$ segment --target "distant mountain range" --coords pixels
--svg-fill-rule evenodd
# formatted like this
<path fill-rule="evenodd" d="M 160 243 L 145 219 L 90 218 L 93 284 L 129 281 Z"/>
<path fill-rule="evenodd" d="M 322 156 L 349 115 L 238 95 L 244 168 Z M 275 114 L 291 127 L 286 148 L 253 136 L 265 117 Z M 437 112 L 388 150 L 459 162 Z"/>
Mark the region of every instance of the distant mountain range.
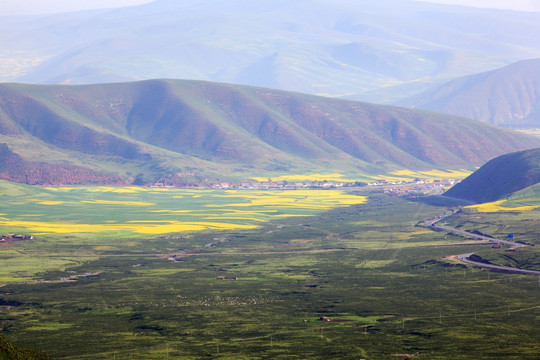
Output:
<path fill-rule="evenodd" d="M 49 84 L 86 84 L 164 78 L 193 79 L 242 84 L 381 103 L 396 101 L 457 77 L 498 68 L 519 60 L 540 57 L 540 13 L 527 13 L 433 4 L 409 0 L 273 0 L 224 0 L 158 0 L 145 5 L 108 10 L 96 10 L 37 17 L 0 17 L 0 81 Z"/>
<path fill-rule="evenodd" d="M 321 173 L 338 172 L 358 176 L 365 174 L 377 175 L 400 169 L 422 170 L 471 168 L 501 154 L 540 146 L 540 139 L 471 120 L 428 112 L 245 86 L 197 81 L 163 80 L 150 80 L 141 82 L 75 86 L 10 84 L 0 84 L 0 178 L 32 184 L 123 183 L 155 181 L 168 176 L 183 184 L 201 183 L 206 179 L 244 179 L 254 176 L 270 176 L 279 173 Z"/>
<path fill-rule="evenodd" d="M 540 148 L 506 154 L 496 158 L 488 162 L 460 183 L 457 184 L 445 193 L 446 196 L 469 200 L 480 203 L 493 201 L 510 196 L 514 193 L 534 185 L 540 182 Z"/>
<path fill-rule="evenodd" d="M 397 103 L 398 105 L 403 106 L 440 112 L 466 117 L 509 128 L 521 129 L 540 128 L 540 59 L 532 59 L 515 63 L 500 69 L 460 78 L 449 82 Z"/>

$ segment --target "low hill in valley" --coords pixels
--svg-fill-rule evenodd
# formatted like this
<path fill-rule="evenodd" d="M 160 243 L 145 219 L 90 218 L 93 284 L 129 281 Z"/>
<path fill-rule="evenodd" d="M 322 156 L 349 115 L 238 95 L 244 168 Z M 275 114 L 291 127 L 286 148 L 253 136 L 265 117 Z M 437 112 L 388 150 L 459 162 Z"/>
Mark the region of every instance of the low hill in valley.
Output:
<path fill-rule="evenodd" d="M 532 186 L 540 182 L 540 148 L 536 149 L 502 155 L 490 161 L 468 177 L 445 193 L 445 195 L 452 197 L 475 201 L 480 203 L 494 201 L 511 195 L 516 192 Z"/>

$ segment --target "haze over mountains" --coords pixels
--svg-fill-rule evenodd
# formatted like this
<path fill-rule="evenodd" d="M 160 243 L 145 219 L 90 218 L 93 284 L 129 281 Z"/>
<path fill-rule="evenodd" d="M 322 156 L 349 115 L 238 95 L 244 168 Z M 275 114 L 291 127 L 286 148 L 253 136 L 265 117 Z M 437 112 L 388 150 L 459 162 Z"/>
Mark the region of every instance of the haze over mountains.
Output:
<path fill-rule="evenodd" d="M 215 178 L 265 176 L 280 173 L 316 172 L 378 175 L 399 169 L 419 170 L 471 168 L 503 153 L 540 146 L 540 139 L 467 119 L 428 112 L 251 87 L 197 81 L 154 80 L 139 82 L 77 86 L 0 84 L 0 145 L 0 178 L 33 184 L 48 183 L 130 183 L 138 175 L 147 181 L 173 175 L 187 183 L 200 181 L 207 177 Z"/>
<path fill-rule="evenodd" d="M 464 77 L 449 82 L 397 103 L 398 105 L 452 114 L 478 120 L 500 126 L 519 129 L 528 128 L 540 128 L 540 59 L 532 59 L 515 63 L 500 69 Z"/>
<path fill-rule="evenodd" d="M 121 9 L 88 11 L 39 17 L 4 17 L 0 23 L 0 81 L 52 84 L 83 84 L 159 78 L 198 79 L 251 85 L 383 103 L 404 98 L 436 84 L 461 76 L 498 68 L 519 60 L 540 57 L 540 13 L 526 13 L 432 4 L 405 0 L 333 0 L 264 1 L 260 0 L 202 1 L 181 1 L 159 0 L 149 4 Z"/>

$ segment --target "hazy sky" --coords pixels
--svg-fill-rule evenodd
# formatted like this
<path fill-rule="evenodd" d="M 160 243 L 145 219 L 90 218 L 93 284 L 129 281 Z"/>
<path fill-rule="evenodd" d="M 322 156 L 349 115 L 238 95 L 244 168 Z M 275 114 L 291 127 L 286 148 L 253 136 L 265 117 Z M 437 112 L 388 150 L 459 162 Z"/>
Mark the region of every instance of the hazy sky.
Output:
<path fill-rule="evenodd" d="M 0 15 L 21 15 L 34 14 L 57 13 L 90 9 L 94 9 L 120 7 L 140 4 L 152 2 L 154 0 L 0 0 Z"/>
<path fill-rule="evenodd" d="M 540 12 L 540 0 L 419 0 L 421 1 L 444 4 L 452 4 L 468 6 L 491 8 L 508 9 L 512 10 L 527 11 L 536 11 Z"/>
<path fill-rule="evenodd" d="M 14 15 L 37 14 L 65 12 L 89 9 L 119 7 L 133 5 L 137 5 L 154 1 L 152 0 L 0 0 L 0 15 Z M 466 5 L 470 6 L 520 10 L 523 11 L 540 11 L 540 0 L 421 0 L 424 1 L 438 3 Z"/>

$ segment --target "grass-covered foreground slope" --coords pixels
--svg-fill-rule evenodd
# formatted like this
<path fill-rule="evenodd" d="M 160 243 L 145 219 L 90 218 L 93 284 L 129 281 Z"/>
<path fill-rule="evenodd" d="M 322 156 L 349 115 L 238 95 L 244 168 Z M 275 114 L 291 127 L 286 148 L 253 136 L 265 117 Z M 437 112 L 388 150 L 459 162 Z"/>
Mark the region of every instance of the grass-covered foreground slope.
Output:
<path fill-rule="evenodd" d="M 10 342 L 6 339 L 0 336 L 0 360 L 50 360 L 50 357 L 43 353 L 38 351 L 25 349 L 19 347 Z"/>
<path fill-rule="evenodd" d="M 534 185 L 540 182 L 540 148 L 531 150 L 506 154 L 490 161 L 461 182 L 446 192 L 445 195 L 449 196 L 473 201 L 481 203 L 498 200 L 511 195 L 514 193 Z"/>
<path fill-rule="evenodd" d="M 187 232 L 141 238 L 119 239 L 109 244 L 115 248 L 92 247 L 101 241 L 95 234 L 80 239 L 66 234 L 0 248 L 1 264 L 10 264 L 13 278 L 22 271 L 21 263 L 30 269 L 52 260 L 72 262 L 36 273 L 33 282 L 11 281 L 0 287 L 0 326 L 8 337 L 23 346 L 42 349 L 57 359 L 208 359 L 391 359 L 412 356 L 416 359 L 537 359 L 538 325 L 538 277 L 490 273 L 447 260 L 446 256 L 470 252 L 492 252 L 490 245 L 470 244 L 473 240 L 414 226 L 419 221 L 449 209 L 374 193 L 362 193 L 369 201 L 305 217 L 275 218 L 255 229 Z M 526 224 L 529 228 L 519 236 L 535 240 L 536 224 L 529 213 L 518 218 L 514 213 L 512 226 Z M 478 221 L 478 215 L 459 213 L 461 221 Z M 495 237 L 506 231 L 499 224 L 489 231 Z M 462 225 L 473 231 L 479 222 Z M 177 254 L 175 261 L 167 260 L 165 254 Z M 320 321 L 321 316 L 335 321 Z M 111 220 L 120 214 L 109 214 Z"/>
<path fill-rule="evenodd" d="M 540 146 L 540 139 L 469 120 L 440 114 L 250 87 L 206 82 L 171 80 L 154 80 L 141 82 L 77 86 L 45 86 L 14 84 L 0 84 L 0 178 L 32 184 L 124 183 L 153 181 L 166 177 L 179 184 L 198 184 L 218 178 L 244 179 L 256 176 L 267 178 L 276 174 L 321 173 L 341 173 L 353 176 L 360 174 L 383 174 L 398 170 L 469 169 L 504 153 Z"/>

